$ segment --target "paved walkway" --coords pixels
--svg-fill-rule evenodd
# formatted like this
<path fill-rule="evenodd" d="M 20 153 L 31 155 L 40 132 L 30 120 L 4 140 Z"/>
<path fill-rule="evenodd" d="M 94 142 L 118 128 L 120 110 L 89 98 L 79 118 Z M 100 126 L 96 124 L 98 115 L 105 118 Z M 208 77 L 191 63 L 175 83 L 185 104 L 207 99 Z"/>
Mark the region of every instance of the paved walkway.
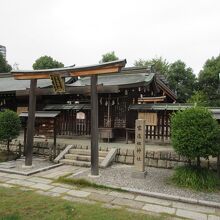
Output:
<path fill-rule="evenodd" d="M 144 196 L 140 194 L 129 193 L 125 193 L 109 190 L 103 190 L 91 188 L 79 188 L 64 184 L 54 183 L 55 179 L 66 174 L 77 174 L 84 171 L 88 168 L 83 168 L 65 165 L 30 176 L 25 176 L 13 174 L 9 174 L 0 172 L 0 187 L 18 187 L 23 190 L 32 190 L 40 194 L 48 196 L 57 197 L 75 202 L 86 203 L 101 203 L 103 207 L 110 208 L 125 208 L 130 211 L 139 212 L 156 215 L 163 213 L 171 215 L 168 219 L 180 219 L 185 218 L 199 220 L 220 220 L 220 209 L 218 208 L 205 206 L 173 201 L 165 199 L 160 199 L 152 197 Z M 161 217 L 162 219 L 166 217 Z"/>

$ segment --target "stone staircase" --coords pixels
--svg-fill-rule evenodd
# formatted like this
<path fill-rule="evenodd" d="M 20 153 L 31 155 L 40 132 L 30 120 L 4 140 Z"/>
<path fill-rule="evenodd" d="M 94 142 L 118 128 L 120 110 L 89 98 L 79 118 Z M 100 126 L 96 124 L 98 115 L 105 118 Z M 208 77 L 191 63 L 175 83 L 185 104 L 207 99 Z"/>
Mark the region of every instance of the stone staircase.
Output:
<path fill-rule="evenodd" d="M 85 167 L 90 167 L 91 165 L 91 153 L 90 149 L 82 149 L 72 148 L 68 150 L 63 157 L 63 159 L 60 159 L 59 162 L 62 163 L 70 165 Z M 110 151 L 107 151 L 99 150 L 99 165 L 101 165 L 102 161 L 105 159 L 109 152 Z"/>

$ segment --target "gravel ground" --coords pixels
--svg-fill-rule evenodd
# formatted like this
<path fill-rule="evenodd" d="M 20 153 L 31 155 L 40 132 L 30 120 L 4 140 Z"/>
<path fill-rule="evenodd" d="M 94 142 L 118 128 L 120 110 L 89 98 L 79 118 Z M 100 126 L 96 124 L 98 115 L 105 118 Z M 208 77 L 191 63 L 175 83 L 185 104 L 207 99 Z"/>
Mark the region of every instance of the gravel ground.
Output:
<path fill-rule="evenodd" d="M 75 178 L 83 178 L 95 183 L 100 184 L 118 187 L 126 187 L 134 189 L 143 190 L 152 192 L 163 193 L 178 196 L 196 199 L 206 200 L 211 201 L 220 202 L 220 192 L 210 193 L 202 193 L 184 189 L 182 188 L 178 188 L 168 183 L 168 178 L 173 174 L 174 170 L 163 169 L 148 167 L 147 170 L 147 174 L 146 179 L 135 179 L 131 177 L 131 174 L 135 167 L 132 166 L 116 164 L 106 169 L 100 169 L 100 177 L 89 177 L 90 169 L 80 174 L 72 176 Z"/>
<path fill-rule="evenodd" d="M 47 167 L 52 165 L 54 164 L 47 159 L 43 158 L 33 157 L 32 166 L 33 164 L 33 166 L 29 168 L 25 167 L 26 168 L 22 167 L 25 165 L 25 160 L 24 158 L 18 159 L 14 161 L 11 161 L 0 163 L 0 169 L 6 169 L 16 171 L 29 172 L 37 170 L 41 168 Z"/>

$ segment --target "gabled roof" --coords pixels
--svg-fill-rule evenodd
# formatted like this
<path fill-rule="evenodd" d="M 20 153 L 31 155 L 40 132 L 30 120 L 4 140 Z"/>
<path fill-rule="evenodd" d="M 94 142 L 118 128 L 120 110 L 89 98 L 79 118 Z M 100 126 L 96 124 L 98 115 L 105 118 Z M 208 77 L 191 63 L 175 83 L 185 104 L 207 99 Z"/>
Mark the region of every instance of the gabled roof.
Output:
<path fill-rule="evenodd" d="M 164 78 L 159 75 L 155 73 L 148 73 L 146 68 L 140 67 L 130 67 L 126 68 L 122 68 L 120 73 L 116 73 L 112 74 L 98 76 L 98 84 L 101 85 L 105 88 L 113 87 L 117 87 L 118 89 L 123 88 L 131 88 L 141 86 L 146 86 L 153 82 L 158 87 L 163 90 L 165 94 L 166 94 L 174 100 L 176 100 L 176 96 L 174 92 L 169 89 Z M 23 91 L 30 88 L 30 84 L 29 80 L 15 80 L 10 73 L 6 74 L 0 74 L 0 93 L 8 92 Z M 76 87 L 81 88 L 80 91 L 83 89 L 88 90 L 88 86 L 90 85 L 90 77 L 82 77 L 77 80 L 74 78 L 67 77 L 65 78 L 67 90 L 70 94 Z M 42 89 L 51 88 L 52 84 L 50 79 L 38 79 L 37 83 L 37 87 Z"/>

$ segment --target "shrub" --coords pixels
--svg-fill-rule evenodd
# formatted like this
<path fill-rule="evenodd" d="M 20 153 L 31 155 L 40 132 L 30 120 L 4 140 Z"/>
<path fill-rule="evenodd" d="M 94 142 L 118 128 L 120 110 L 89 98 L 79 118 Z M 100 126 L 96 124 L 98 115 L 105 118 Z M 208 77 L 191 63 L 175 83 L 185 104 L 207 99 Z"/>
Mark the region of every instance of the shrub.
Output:
<path fill-rule="evenodd" d="M 197 159 L 197 166 L 200 167 L 200 157 L 208 159 L 209 156 L 217 156 L 220 152 L 220 128 L 216 120 L 212 116 L 211 112 L 209 112 L 206 108 L 198 107 L 194 107 L 196 108 L 191 108 L 183 111 L 179 111 L 172 116 L 171 121 L 171 125 L 172 131 L 171 138 L 173 146 L 176 152 L 181 155 L 186 157 L 190 160 Z"/>
<path fill-rule="evenodd" d="M 12 139 L 16 138 L 19 134 L 19 132 L 21 128 L 21 122 L 19 117 L 16 112 L 14 112 L 10 110 L 5 110 L 4 112 L 0 112 L 0 140 L 5 141 L 7 141 L 7 149 L 9 152 L 9 143 L 10 143 Z"/>
<path fill-rule="evenodd" d="M 171 180 L 174 184 L 178 186 L 190 188 L 194 190 L 201 191 L 214 191 L 219 188 L 220 184 L 220 181 L 215 172 L 207 169 L 208 168 L 200 168 L 193 166 L 182 166 L 184 167 L 180 167 L 176 168 L 174 175 L 173 175 Z"/>

